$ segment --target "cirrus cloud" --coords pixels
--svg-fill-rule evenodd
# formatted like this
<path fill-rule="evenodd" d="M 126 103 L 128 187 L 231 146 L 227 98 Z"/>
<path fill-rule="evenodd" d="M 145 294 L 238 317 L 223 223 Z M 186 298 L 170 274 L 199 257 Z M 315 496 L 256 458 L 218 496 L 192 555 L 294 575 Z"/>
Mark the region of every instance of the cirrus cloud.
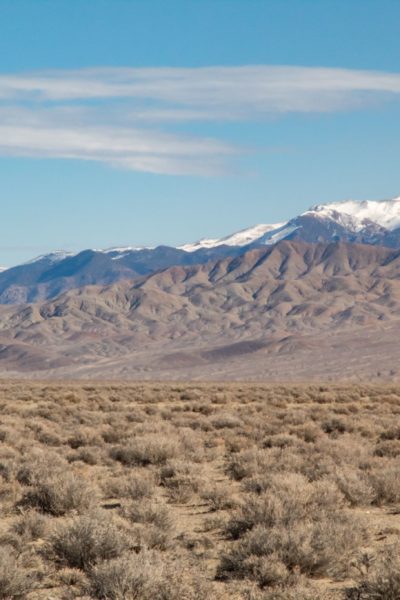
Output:
<path fill-rule="evenodd" d="M 184 135 L 175 129 L 178 123 L 238 121 L 260 121 L 273 114 L 344 111 L 400 96 L 400 74 L 342 69 L 263 65 L 259 66 L 187 68 L 101 68 L 0 75 L 0 155 L 47 158 L 65 158 L 97 161 L 121 168 L 164 174 L 191 175 L 215 175 L 225 172 L 229 162 L 243 150 L 223 140 L 207 136 Z"/>

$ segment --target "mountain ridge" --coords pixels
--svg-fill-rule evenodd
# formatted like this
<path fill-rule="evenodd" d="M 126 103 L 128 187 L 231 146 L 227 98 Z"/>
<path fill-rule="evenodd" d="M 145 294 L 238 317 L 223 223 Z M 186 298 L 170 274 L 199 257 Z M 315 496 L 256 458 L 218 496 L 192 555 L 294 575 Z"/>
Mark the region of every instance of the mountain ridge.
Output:
<path fill-rule="evenodd" d="M 319 204 L 284 223 L 277 223 L 273 225 L 257 225 L 218 239 L 206 239 L 176 247 L 158 246 L 151 248 L 141 248 L 133 246 L 111 248 L 105 250 L 87 249 L 77 253 L 56 251 L 0 272 L 0 304 L 24 304 L 54 298 L 65 291 L 92 284 L 106 285 L 125 279 L 136 279 L 175 265 L 188 266 L 240 255 L 251 249 L 273 245 L 283 240 L 294 240 L 312 243 L 339 241 L 400 248 L 400 197 L 391 200 L 358 202 L 350 200 L 328 204 Z"/>
<path fill-rule="evenodd" d="M 294 376 L 307 378 L 310 373 L 351 374 L 386 372 L 396 372 L 399 356 L 397 339 L 400 322 L 400 251 L 384 247 L 340 242 L 311 244 L 299 241 L 283 241 L 275 245 L 252 249 L 241 255 L 188 266 L 173 266 L 135 280 L 124 280 L 105 286 L 94 285 L 68 291 L 55 299 L 29 305 L 0 307 L 0 371 L 10 376 L 14 373 L 36 376 L 159 378 L 196 377 L 271 377 L 271 370 L 282 379 Z"/>

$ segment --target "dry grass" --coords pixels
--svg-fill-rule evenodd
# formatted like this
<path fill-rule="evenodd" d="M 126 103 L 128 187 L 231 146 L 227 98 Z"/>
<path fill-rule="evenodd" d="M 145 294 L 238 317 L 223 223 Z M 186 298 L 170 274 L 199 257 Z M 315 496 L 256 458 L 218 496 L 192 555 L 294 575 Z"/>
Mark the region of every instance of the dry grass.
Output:
<path fill-rule="evenodd" d="M 398 553 L 400 537 L 400 426 L 400 388 L 393 386 L 277 386 L 242 384 L 225 385 L 46 383 L 12 383 L 0 383 L 0 598 L 146 600 L 230 600 L 398 600 L 400 593 Z"/>

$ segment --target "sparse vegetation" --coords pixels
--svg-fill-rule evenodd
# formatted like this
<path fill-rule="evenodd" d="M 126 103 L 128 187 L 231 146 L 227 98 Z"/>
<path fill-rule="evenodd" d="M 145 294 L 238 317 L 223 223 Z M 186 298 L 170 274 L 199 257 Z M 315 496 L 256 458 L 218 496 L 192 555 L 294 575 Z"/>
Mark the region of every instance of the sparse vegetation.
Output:
<path fill-rule="evenodd" d="M 16 557 L 4 548 L 0 548 L 0 598 L 3 600 L 16 600 L 26 598 L 28 593 L 33 589 L 34 581 L 34 574 L 29 572 L 18 564 Z"/>
<path fill-rule="evenodd" d="M 92 502 L 95 491 L 88 486 L 83 478 L 74 475 L 70 473 L 60 473 L 53 476 L 45 475 L 43 481 L 37 483 L 24 497 L 21 503 L 35 507 L 44 512 L 56 516 L 61 516 L 72 511 L 82 511 L 89 508 Z"/>
<path fill-rule="evenodd" d="M 105 560 L 119 556 L 127 547 L 127 541 L 119 529 L 112 521 L 106 513 L 100 512 L 96 513 L 83 515 L 56 527 L 49 539 L 49 553 L 53 555 L 56 560 L 72 568 L 78 568 L 85 571 L 101 560 Z"/>
<path fill-rule="evenodd" d="M 387 548 L 382 552 L 377 561 L 372 563 L 365 573 L 360 576 L 358 586 L 348 591 L 348 598 L 352 600 L 397 600 L 400 596 L 400 546 L 397 544 Z"/>
<path fill-rule="evenodd" d="M 400 593 L 398 556 L 400 539 L 400 499 L 399 434 L 400 388 L 393 386 L 355 385 L 351 386 L 232 384 L 55 384 L 0 383 L 0 599 L 89 598 L 108 600 L 228 600 L 398 600 Z"/>

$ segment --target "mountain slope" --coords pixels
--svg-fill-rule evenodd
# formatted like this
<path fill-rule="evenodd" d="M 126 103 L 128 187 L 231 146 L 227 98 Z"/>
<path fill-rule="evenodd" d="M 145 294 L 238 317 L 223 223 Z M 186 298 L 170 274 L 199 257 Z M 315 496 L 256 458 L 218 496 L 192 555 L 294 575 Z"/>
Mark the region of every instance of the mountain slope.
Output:
<path fill-rule="evenodd" d="M 222 246 L 239 246 L 237 247 L 247 246 L 255 242 L 259 242 L 266 234 L 272 234 L 284 227 L 287 223 L 277 223 L 279 224 L 268 225 L 262 224 L 251 227 L 219 239 L 203 239 L 191 244 L 186 244 L 178 248 L 188 252 L 194 252 L 201 249 L 213 249 Z"/>
<path fill-rule="evenodd" d="M 68 290 L 92 284 L 107 284 L 126 279 L 135 279 L 168 267 L 172 265 L 180 265 L 201 264 L 217 257 L 234 256 L 241 252 L 241 248 L 224 246 L 214 251 L 203 249 L 191 253 L 165 246 L 160 246 L 153 249 L 130 250 L 126 249 L 105 251 L 88 250 L 54 260 L 54 254 L 46 255 L 28 263 L 14 267 L 0 273 L 0 304 L 20 304 L 36 302 L 41 300 L 53 298 Z"/>
<path fill-rule="evenodd" d="M 0 272 L 0 304 L 21 304 L 54 298 L 67 290 L 93 284 L 104 285 L 127 279 L 136 279 L 173 266 L 199 265 L 227 257 L 237 257 L 252 249 L 273 245 L 283 240 L 303 241 L 312 243 L 337 241 L 400 248 L 400 198 L 385 201 L 366 201 L 362 202 L 348 201 L 324 205 L 318 205 L 285 223 L 270 225 L 258 225 L 218 239 L 207 239 L 175 248 L 166 246 L 151 248 L 128 247 L 105 250 L 85 250 L 79 253 L 54 252 L 24 264 Z"/>
<path fill-rule="evenodd" d="M 172 267 L 132 282 L 124 281 L 108 286 L 91 286 L 67 292 L 55 300 L 28 306 L 0 306 L 0 368 L 4 373 L 21 372 L 57 375 L 118 377 L 169 376 L 247 376 L 262 377 L 272 369 L 284 377 L 293 376 L 295 370 L 292 363 L 297 361 L 304 373 L 310 373 L 318 364 L 329 373 L 332 361 L 344 372 L 352 363 L 352 374 L 357 373 L 358 364 L 371 373 L 376 373 L 377 365 L 384 360 L 382 368 L 387 372 L 397 369 L 399 350 L 395 343 L 400 322 L 400 252 L 386 248 L 353 244 L 312 244 L 285 241 L 273 246 L 249 251 L 242 255 L 200 265 Z M 369 354 L 373 345 L 375 356 Z"/>

